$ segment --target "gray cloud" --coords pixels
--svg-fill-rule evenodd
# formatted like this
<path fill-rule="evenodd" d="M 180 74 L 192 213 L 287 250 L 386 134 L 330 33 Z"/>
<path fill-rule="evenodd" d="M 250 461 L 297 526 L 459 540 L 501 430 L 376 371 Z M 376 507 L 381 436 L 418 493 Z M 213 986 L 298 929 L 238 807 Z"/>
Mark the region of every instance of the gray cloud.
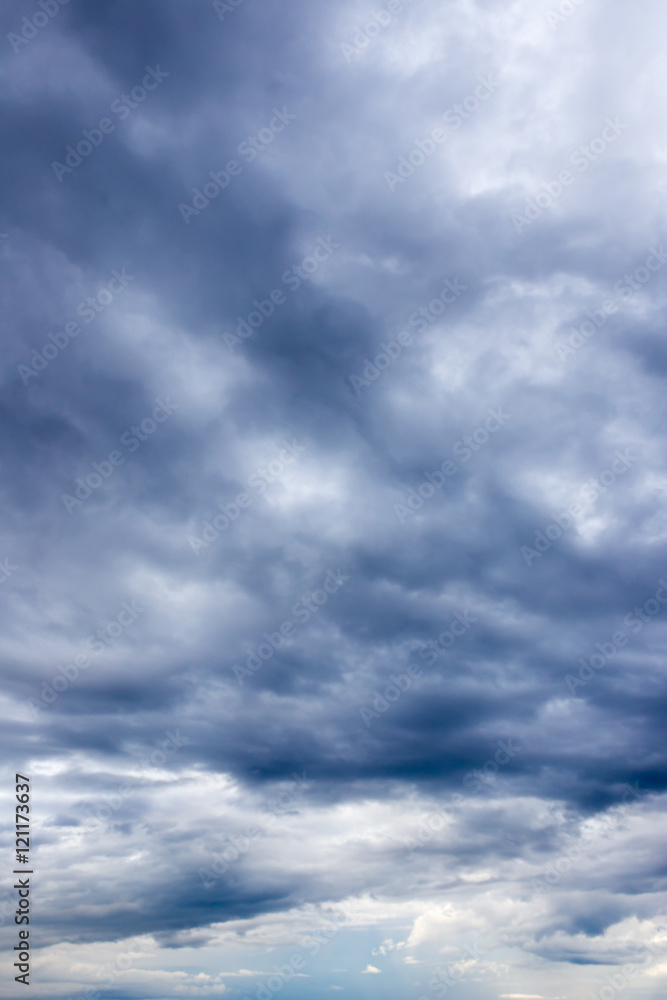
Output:
<path fill-rule="evenodd" d="M 463 970 L 470 996 L 593 993 L 625 962 L 639 969 L 627 996 L 649 997 L 665 978 L 661 827 L 665 792 L 662 453 L 665 230 L 660 165 L 662 68 L 655 42 L 665 17 L 656 2 L 638 19 L 619 4 L 582 3 L 561 20 L 528 3 L 403 1 L 383 28 L 380 7 L 191 3 L 6 6 L 0 118 L 8 152 L 0 169 L 0 275 L 7 333 L 1 354 L 4 517 L 0 541 L 5 761 L 33 778 L 36 868 L 43 884 L 35 930 L 34 989 L 38 997 L 82 994 L 109 964 L 118 996 L 254 995 L 273 967 L 304 950 L 311 982 L 285 985 L 284 997 L 337 987 L 370 996 L 377 967 L 388 996 L 431 997 L 434 971 L 483 939 L 488 950 Z M 208 890 L 198 874 L 252 823 L 262 832 Z M 318 951 L 301 943 L 335 906 L 347 923 Z M 278 818 L 267 805 L 290 788 L 294 773 L 306 774 L 309 789 Z M 136 88 L 159 65 L 163 80 L 144 97 Z M 2 829 L 10 849 L 15 835 L 9 798 Z M 349 577 L 333 594 L 322 589 L 328 572 Z M 188 739 L 167 756 L 161 744 L 174 731 Z M 84 132 L 100 128 L 102 139 L 77 154 Z M 473 97 L 481 78 L 498 82 L 489 97 Z M 68 144 L 82 162 L 61 172 Z M 521 751 L 499 763 L 499 741 Z M 144 608 L 128 626 L 122 606 Z M 126 951 L 129 971 L 112 964 Z"/>

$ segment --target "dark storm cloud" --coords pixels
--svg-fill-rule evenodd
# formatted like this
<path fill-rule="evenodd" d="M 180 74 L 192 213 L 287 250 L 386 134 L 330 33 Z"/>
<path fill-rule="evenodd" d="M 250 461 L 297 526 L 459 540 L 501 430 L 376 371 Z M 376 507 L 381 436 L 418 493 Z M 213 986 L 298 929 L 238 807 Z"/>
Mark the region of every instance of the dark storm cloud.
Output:
<path fill-rule="evenodd" d="M 51 782 L 42 848 L 56 859 L 63 838 L 78 837 L 78 856 L 97 873 L 132 856 L 118 879 L 65 888 L 66 916 L 51 886 L 43 913 L 49 941 L 111 941 L 146 932 L 167 950 L 187 931 L 385 891 L 397 901 L 432 900 L 445 882 L 458 900 L 489 879 L 488 912 L 529 896 L 530 881 L 589 824 L 628 806 L 628 786 L 642 789 L 626 822 L 642 845 L 631 874 L 615 851 L 577 886 L 555 884 L 547 913 L 522 911 L 503 943 L 549 961 L 577 965 L 610 962 L 623 922 L 656 917 L 650 894 L 663 886 L 652 811 L 665 787 L 662 557 L 659 515 L 664 230 L 651 151 L 657 97 L 648 82 L 636 82 L 618 52 L 626 18 L 617 4 L 603 17 L 584 8 L 553 32 L 540 12 L 506 12 L 502 4 L 407 4 L 398 21 L 348 63 L 341 48 L 370 13 L 356 4 L 333 10 L 246 0 L 220 18 L 211 3 L 67 4 L 19 52 L 5 46 L 0 119 L 9 152 L 0 168 L 2 285 L 7 331 L 2 356 L 3 557 L 14 567 L 1 584 L 6 721 L 2 743 L 16 760 L 32 759 Z M 238 837 L 258 802 L 305 769 L 312 786 L 281 834 L 272 830 L 207 894 L 197 873 L 215 854 L 208 809 Z M 426 815 L 455 793 L 471 799 L 448 837 L 433 832 L 404 869 L 412 812 Z M 178 726 L 189 738 L 163 769 L 112 805 L 125 776 Z M 106 116 L 114 126 L 76 166 L 53 169 Z M 578 169 L 577 150 L 593 144 L 608 118 L 621 121 L 617 136 Z M 546 189 L 535 218 L 518 232 L 511 218 Z M 491 80 L 490 95 L 452 126 L 455 105 L 472 109 L 480 78 Z M 3 12 L 5 34 L 20 25 L 25 6 L 13 3 Z M 124 601 L 146 610 L 114 636 Z M 154 846 L 154 867 L 141 869 L 135 857 L 146 839 Z M 324 859 L 329 828 L 338 832 L 335 872 Z M 632 937 L 612 959 L 632 961 L 642 946 Z M 319 603 L 328 572 L 349 578 Z M 375 810 L 388 810 L 387 833 L 374 840 Z M 562 76 L 567 36 L 581 60 Z M 441 124 L 449 133 L 437 151 L 423 142 Z M 522 748 L 497 767 L 498 741 Z M 176 788 L 198 797 L 188 821 Z M 574 178 L 556 197 L 552 181 L 565 168 Z M 101 807 L 111 811 L 94 830 L 84 822 Z M 157 86 L 132 98 L 153 67 Z M 290 850 L 303 829 L 303 867 Z M 355 809 L 356 841 L 341 815 Z M 62 671 L 86 653 L 91 665 Z M 648 45 L 636 18 L 635 44 Z"/>

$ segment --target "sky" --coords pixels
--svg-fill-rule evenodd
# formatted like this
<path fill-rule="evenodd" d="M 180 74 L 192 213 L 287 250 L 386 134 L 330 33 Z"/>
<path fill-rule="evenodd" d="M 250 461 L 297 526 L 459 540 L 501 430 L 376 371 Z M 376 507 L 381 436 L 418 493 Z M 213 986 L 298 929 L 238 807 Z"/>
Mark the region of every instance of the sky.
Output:
<path fill-rule="evenodd" d="M 657 1000 L 667 992 L 665 657 L 664 379 L 667 258 L 664 3 L 646 0 L 639 10 L 617 0 L 345 0 L 338 4 L 256 0 L 6 0 L 1 15 L 0 282 L 3 304 L 0 564 L 2 763 L 1 997 L 27 995 L 12 966 L 20 945 L 15 878 L 30 863 L 29 994 L 36 1000 L 326 1000 Z M 15 861 L 15 774 L 28 778 L 30 853 Z"/>

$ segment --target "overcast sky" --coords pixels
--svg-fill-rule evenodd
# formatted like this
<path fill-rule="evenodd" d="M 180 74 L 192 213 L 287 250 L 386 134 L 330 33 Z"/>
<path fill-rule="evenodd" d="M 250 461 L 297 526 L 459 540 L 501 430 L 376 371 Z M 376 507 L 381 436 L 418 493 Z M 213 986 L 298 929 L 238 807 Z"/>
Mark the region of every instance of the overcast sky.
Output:
<path fill-rule="evenodd" d="M 166 999 L 397 1000 L 657 1000 L 667 992 L 665 797 L 664 341 L 667 269 L 664 3 L 589 0 L 392 0 L 391 4 L 297 0 L 6 0 L 1 17 L 0 283 L 3 291 L 1 605 L 3 796 L 2 997 L 25 995 L 13 979 L 14 772 L 30 776 L 32 805 L 32 998 Z"/>

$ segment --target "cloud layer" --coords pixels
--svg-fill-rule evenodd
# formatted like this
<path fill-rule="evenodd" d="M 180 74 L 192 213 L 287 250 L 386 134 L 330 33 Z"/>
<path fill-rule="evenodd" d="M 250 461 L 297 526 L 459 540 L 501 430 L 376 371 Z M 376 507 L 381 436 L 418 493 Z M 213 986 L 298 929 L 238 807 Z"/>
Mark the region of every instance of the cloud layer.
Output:
<path fill-rule="evenodd" d="M 92 994 L 112 998 L 381 996 L 431 1000 L 455 992 L 472 1000 L 529 997 L 581 1000 L 608 988 L 635 1000 L 658 1000 L 667 982 L 664 849 L 665 561 L 663 429 L 665 289 L 664 9 L 652 0 L 637 15 L 620 2 L 538 5 L 522 0 L 394 0 L 388 6 L 158 0 L 26 5 L 12 0 L 3 10 L 1 215 L 3 488 L 1 585 L 6 846 L 14 852 L 13 771 L 30 774 L 36 895 L 32 984 L 36 999 Z M 14 943 L 15 892 L 8 881 L 2 906 L 7 966 Z"/>

